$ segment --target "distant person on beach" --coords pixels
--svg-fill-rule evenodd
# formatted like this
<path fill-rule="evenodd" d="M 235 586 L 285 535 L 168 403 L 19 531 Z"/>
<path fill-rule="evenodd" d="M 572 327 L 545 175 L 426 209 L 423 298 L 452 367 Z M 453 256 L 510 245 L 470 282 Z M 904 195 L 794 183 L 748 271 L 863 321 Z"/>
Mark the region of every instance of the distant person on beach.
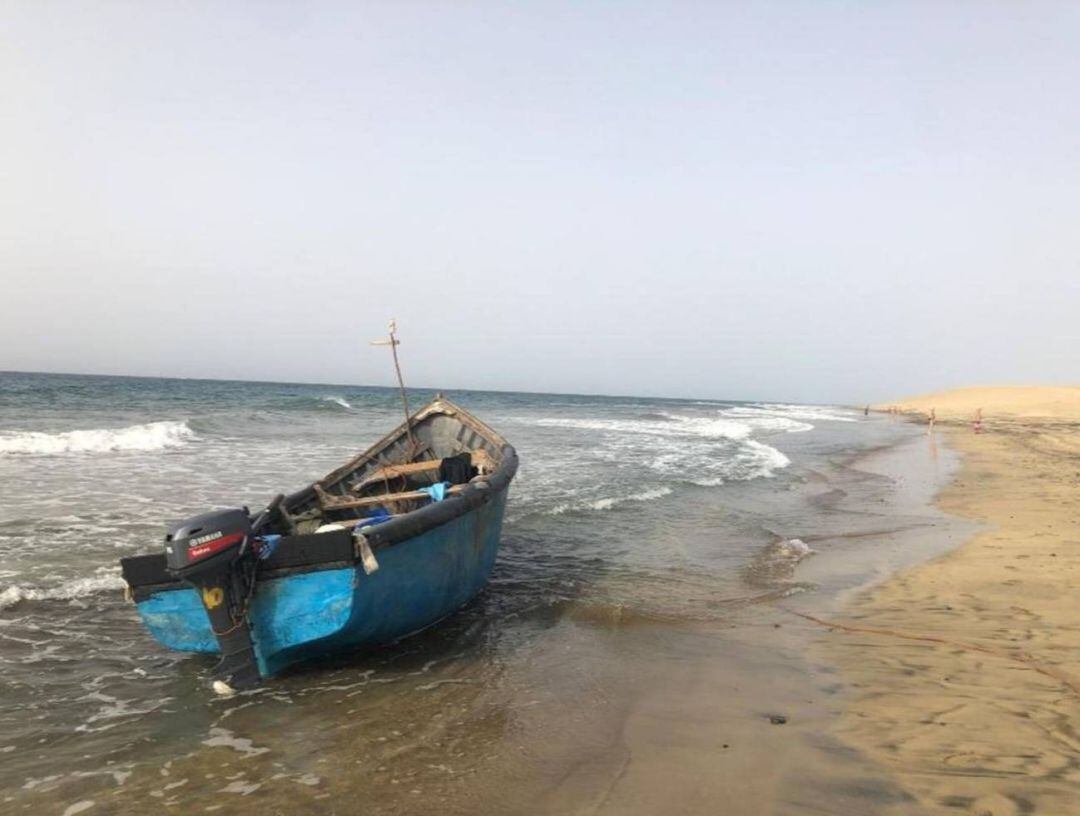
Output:
<path fill-rule="evenodd" d="M 976 409 L 973 422 L 973 432 L 976 434 L 980 434 L 983 432 L 982 417 L 983 410 L 981 407 Z"/>
<path fill-rule="evenodd" d="M 929 414 L 928 430 L 928 434 L 933 433 L 936 420 L 936 409 L 932 407 Z"/>
<path fill-rule="evenodd" d="M 869 404 L 867 404 L 864 409 L 864 416 L 868 417 L 869 416 L 870 408 Z"/>

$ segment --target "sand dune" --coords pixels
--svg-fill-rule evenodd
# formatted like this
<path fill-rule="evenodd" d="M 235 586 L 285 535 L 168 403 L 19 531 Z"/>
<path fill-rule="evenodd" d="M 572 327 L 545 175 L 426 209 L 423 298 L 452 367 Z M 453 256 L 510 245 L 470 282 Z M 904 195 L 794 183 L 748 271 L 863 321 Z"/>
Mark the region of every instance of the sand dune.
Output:
<path fill-rule="evenodd" d="M 1061 386 L 1015 387 L 998 386 L 962 388 L 908 398 L 894 403 L 901 411 L 926 414 L 933 408 L 939 419 L 970 419 L 976 410 L 982 409 L 985 417 L 1038 418 L 1080 421 L 1080 386 Z M 880 411 L 887 410 L 889 406 L 884 404 L 873 407 Z"/>

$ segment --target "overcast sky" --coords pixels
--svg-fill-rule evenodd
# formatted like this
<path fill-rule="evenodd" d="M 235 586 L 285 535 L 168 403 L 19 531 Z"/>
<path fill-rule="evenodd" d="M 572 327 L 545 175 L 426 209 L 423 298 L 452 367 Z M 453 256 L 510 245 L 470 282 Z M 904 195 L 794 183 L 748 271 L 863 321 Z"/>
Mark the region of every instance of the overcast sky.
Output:
<path fill-rule="evenodd" d="M 0 369 L 384 384 L 393 376 L 385 351 L 366 345 L 397 317 L 408 380 L 430 386 L 855 403 L 970 383 L 1080 382 L 1080 3 L 553 3 L 113 3 L 0 0 Z"/>

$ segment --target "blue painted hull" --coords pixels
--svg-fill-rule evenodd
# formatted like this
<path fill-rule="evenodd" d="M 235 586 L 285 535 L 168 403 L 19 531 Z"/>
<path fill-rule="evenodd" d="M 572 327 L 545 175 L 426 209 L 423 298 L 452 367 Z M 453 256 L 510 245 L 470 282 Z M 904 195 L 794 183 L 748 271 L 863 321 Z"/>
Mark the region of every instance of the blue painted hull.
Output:
<path fill-rule="evenodd" d="M 360 565 L 299 573 L 258 581 L 250 610 L 251 633 L 260 674 L 266 679 L 290 665 L 320 655 L 391 642 L 433 624 L 467 603 L 486 585 L 497 555 L 507 491 L 503 489 L 492 500 L 417 536 L 375 550 L 380 569 L 368 575 Z M 156 641 L 169 648 L 194 652 L 218 653 L 219 648 L 201 600 L 194 589 L 170 589 L 154 593 L 137 604 L 139 614 Z"/>

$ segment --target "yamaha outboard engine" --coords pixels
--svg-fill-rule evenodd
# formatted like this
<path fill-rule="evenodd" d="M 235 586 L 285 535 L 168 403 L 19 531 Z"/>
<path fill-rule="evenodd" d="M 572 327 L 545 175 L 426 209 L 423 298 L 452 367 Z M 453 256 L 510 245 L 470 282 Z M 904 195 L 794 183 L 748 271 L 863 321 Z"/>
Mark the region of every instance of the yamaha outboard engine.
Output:
<path fill-rule="evenodd" d="M 214 672 L 215 679 L 222 681 L 234 689 L 247 688 L 258 684 L 261 678 L 256 662 L 248 620 L 249 607 L 255 588 L 256 557 L 253 551 L 253 524 L 245 508 L 206 513 L 169 526 L 165 539 L 167 568 L 172 575 L 194 587 L 199 594 L 220 648 L 221 658 Z"/>

